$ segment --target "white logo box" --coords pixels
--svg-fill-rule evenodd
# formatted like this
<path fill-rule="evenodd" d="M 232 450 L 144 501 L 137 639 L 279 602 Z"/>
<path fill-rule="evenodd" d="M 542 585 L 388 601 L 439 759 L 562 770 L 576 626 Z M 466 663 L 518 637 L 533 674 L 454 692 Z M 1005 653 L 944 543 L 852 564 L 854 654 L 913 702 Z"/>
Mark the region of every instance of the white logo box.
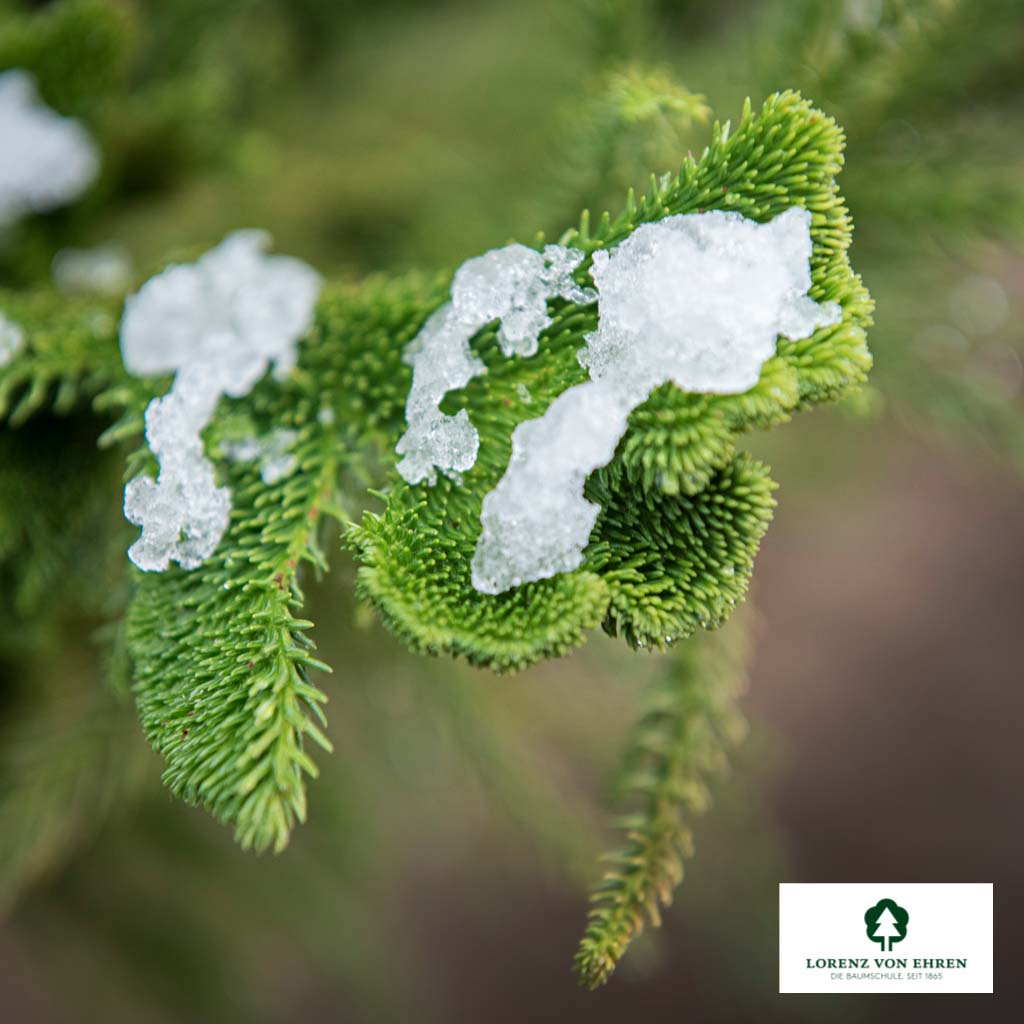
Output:
<path fill-rule="evenodd" d="M 779 993 L 993 993 L 993 887 L 991 883 L 779 883 Z M 889 899 L 908 914 L 904 938 L 894 941 L 894 918 L 886 913 L 883 928 L 873 926 L 876 935 L 882 932 L 891 936 L 883 944 L 871 938 L 864 913 Z"/>

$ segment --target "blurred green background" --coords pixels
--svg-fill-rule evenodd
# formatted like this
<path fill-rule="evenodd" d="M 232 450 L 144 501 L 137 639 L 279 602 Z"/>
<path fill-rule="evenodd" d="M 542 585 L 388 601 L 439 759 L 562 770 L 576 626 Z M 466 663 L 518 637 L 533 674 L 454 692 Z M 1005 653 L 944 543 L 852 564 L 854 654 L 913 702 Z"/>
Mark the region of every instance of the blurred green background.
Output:
<path fill-rule="evenodd" d="M 23 286 L 45 279 L 58 248 L 122 242 L 141 281 L 171 257 L 203 250 L 234 228 L 257 225 L 333 279 L 452 264 L 512 239 L 557 238 L 585 208 L 617 210 L 626 188 L 700 150 L 710 136 L 704 105 L 723 121 L 777 88 L 798 87 L 848 129 L 847 167 L 840 180 L 857 224 L 852 259 L 877 301 L 872 387 L 844 406 L 816 413 L 752 444 L 773 466 L 781 503 L 754 574 L 756 651 L 745 709 L 752 728 L 697 835 L 697 853 L 663 929 L 637 942 L 609 987 L 593 995 L 577 989 L 569 967 L 607 831 L 602 803 L 641 690 L 658 661 L 598 637 L 576 656 L 506 678 L 408 654 L 352 599 L 353 568 L 343 556 L 310 596 L 316 641 L 335 674 L 326 683 L 334 751 L 310 791 L 311 819 L 281 857 L 243 855 L 225 830 L 166 794 L 131 707 L 105 687 L 104 609 L 63 611 L 34 631 L 23 626 L 9 592 L 0 604 L 0 1020 L 65 1021 L 766 1021 L 1011 1020 L 1019 978 L 1006 954 L 1020 934 L 1024 820 L 1020 804 L 1022 498 L 1024 303 L 1024 4 L 1019 0 L 588 0 L 499 2 L 311 0 L 0 0 L 0 67 L 29 67 L 50 104 L 89 123 L 105 153 L 102 181 L 76 206 L 19 224 L 0 243 L 0 283 Z M 776 900 L 779 880 L 996 881 L 997 996 L 897 999 L 776 995 Z M 120 559 L 119 470 L 86 446 L 60 454 L 109 480 L 109 506 L 84 508 L 65 532 L 108 530 Z M 64 437 L 35 423 L 30 442 L 49 459 Z M 42 569 L 37 587 L 61 589 Z"/>

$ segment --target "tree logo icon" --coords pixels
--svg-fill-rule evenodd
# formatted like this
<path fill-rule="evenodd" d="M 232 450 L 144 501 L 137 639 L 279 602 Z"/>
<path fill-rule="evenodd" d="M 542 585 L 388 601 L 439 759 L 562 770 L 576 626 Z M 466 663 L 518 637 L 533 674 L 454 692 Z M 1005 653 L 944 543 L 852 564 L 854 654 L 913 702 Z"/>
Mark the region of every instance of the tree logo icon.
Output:
<path fill-rule="evenodd" d="M 880 943 L 883 952 L 892 950 L 893 943 L 902 941 L 906 936 L 909 919 L 909 912 L 890 899 L 884 898 L 866 911 L 864 917 L 867 935 L 872 941 Z"/>

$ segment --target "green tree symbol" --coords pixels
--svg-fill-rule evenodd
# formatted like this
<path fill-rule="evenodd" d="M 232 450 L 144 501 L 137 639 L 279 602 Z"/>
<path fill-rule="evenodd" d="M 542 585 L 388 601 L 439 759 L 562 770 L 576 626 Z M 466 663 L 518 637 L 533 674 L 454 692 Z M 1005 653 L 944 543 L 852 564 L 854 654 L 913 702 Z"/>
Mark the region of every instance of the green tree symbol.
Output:
<path fill-rule="evenodd" d="M 883 952 L 887 950 L 891 952 L 893 943 L 901 941 L 906 937 L 909 912 L 890 899 L 884 898 L 866 911 L 864 916 L 867 934 L 870 939 L 881 944 Z"/>

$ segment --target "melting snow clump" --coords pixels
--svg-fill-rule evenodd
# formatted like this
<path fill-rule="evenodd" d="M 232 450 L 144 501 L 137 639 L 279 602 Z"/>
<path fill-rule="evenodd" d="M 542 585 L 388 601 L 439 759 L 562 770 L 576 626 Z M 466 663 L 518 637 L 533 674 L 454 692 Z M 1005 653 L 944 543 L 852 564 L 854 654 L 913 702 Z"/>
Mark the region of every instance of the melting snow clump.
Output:
<path fill-rule="evenodd" d="M 223 394 L 236 399 L 247 394 L 272 364 L 278 380 L 296 365 L 298 340 L 309 329 L 321 281 L 314 270 L 296 258 L 266 254 L 270 239 L 264 232 L 248 230 L 232 234 L 193 264 L 172 266 L 149 281 L 126 301 L 121 327 L 121 350 L 126 369 L 137 376 L 175 373 L 171 392 L 152 401 L 146 411 L 146 437 L 160 467 L 157 479 L 139 475 L 126 486 L 124 508 L 127 520 L 142 527 L 142 534 L 129 550 L 129 558 L 142 570 L 164 571 L 173 560 L 186 569 L 196 568 L 213 553 L 227 527 L 231 505 L 230 489 L 216 485 L 213 467 L 205 455 L 201 436 Z"/>
<path fill-rule="evenodd" d="M 484 500 L 481 518 L 483 529 L 472 563 L 473 587 L 490 595 L 578 567 L 601 507 L 583 498 L 585 478 L 612 459 L 630 414 L 657 387 L 669 381 L 688 392 L 743 393 L 757 384 L 762 366 L 775 352 L 778 335 L 798 340 L 842 319 L 838 303 L 819 304 L 810 298 L 811 214 L 802 208 L 792 208 L 763 225 L 732 212 L 679 215 L 641 226 L 613 250 L 594 253 L 592 276 L 598 290 L 599 324 L 579 356 L 592 379 L 563 392 L 540 418 L 521 423 L 512 434 L 512 454 L 506 473 Z"/>
<path fill-rule="evenodd" d="M 19 326 L 8 319 L 0 311 L 0 367 L 6 366 L 21 349 L 24 345 L 25 339 L 24 332 Z"/>
<path fill-rule="evenodd" d="M 261 478 L 265 484 L 272 485 L 290 474 L 297 465 L 297 458 L 291 449 L 299 436 L 295 430 L 284 428 L 272 431 L 266 438 L 248 437 L 238 441 L 223 441 L 220 445 L 221 450 L 227 458 L 242 462 L 259 462 Z"/>
<path fill-rule="evenodd" d="M 505 356 L 532 356 L 537 352 L 540 333 L 552 323 L 547 311 L 547 300 L 558 297 L 573 302 L 592 302 L 594 293 L 577 285 L 571 275 L 583 258 L 582 252 L 557 245 L 545 246 L 543 253 L 515 243 L 466 261 L 455 274 L 450 299 L 429 318 L 406 350 L 405 358 L 413 367 L 413 380 L 406 407 L 407 430 L 395 449 L 403 457 L 397 468 L 410 484 L 426 480 L 433 484 L 438 470 L 454 478 L 475 464 L 480 439 L 465 410 L 451 417 L 438 408 L 447 392 L 464 387 L 472 378 L 485 372 L 484 364 L 470 351 L 469 341 L 484 325 L 499 319 L 498 343 Z"/>
<path fill-rule="evenodd" d="M 0 73 L 0 219 L 0 229 L 28 214 L 47 210 L 67 204 L 84 191 L 98 174 L 100 160 L 97 147 L 87 132 L 78 121 L 57 114 L 39 99 L 32 76 L 21 69 Z"/>

